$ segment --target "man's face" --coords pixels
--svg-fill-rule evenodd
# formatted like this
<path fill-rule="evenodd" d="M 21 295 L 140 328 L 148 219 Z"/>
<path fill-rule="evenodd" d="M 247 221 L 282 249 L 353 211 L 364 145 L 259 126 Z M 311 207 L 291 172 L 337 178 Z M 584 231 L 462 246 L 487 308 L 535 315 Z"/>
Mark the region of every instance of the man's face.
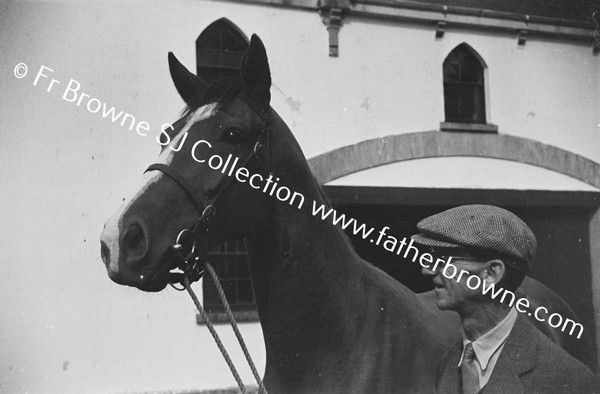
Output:
<path fill-rule="evenodd" d="M 453 310 L 458 312 L 467 311 L 475 306 L 477 299 L 482 297 L 481 288 L 472 289 L 467 286 L 467 280 L 471 275 L 475 275 L 479 276 L 486 268 L 485 259 L 475 258 L 470 256 L 465 253 L 448 253 L 443 256 L 446 263 L 451 255 L 450 264 L 457 268 L 455 273 L 451 266 L 446 269 L 446 276 L 443 272 L 445 267 L 439 265 L 436 271 L 424 268 L 422 270 L 423 275 L 432 277 L 432 280 L 435 287 L 436 303 L 439 309 L 444 310 Z"/>

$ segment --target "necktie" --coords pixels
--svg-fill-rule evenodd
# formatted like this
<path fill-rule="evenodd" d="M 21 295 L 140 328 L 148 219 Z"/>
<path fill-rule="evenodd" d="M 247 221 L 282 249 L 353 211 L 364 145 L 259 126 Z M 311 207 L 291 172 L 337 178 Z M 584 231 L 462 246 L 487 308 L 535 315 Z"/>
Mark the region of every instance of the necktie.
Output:
<path fill-rule="evenodd" d="M 479 381 L 479 377 L 476 365 L 475 364 L 475 358 L 476 358 L 471 341 L 466 345 L 461 366 L 462 378 L 463 394 L 477 394 L 480 390 Z"/>

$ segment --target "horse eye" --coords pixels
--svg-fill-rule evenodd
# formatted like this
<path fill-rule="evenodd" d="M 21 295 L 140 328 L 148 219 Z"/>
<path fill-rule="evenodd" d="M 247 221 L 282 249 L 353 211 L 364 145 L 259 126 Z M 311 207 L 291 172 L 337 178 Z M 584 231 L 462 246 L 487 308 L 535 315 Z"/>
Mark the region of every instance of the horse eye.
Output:
<path fill-rule="evenodd" d="M 243 141 L 243 135 L 241 131 L 237 129 L 228 129 L 223 133 L 222 139 L 226 142 L 234 144 L 239 143 Z"/>

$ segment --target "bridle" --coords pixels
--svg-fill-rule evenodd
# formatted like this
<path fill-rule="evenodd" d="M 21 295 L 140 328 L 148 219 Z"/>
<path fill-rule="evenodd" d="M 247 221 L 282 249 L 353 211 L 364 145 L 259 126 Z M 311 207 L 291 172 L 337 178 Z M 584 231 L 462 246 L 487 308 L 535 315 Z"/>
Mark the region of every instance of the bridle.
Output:
<path fill-rule="evenodd" d="M 183 283 L 186 278 L 191 283 L 200 279 L 205 272 L 206 257 L 208 253 L 208 232 L 217 214 L 217 206 L 222 197 L 233 186 L 234 176 L 225 176 L 216 187 L 217 191 L 212 198 L 199 198 L 185 177 L 170 166 L 160 163 L 153 163 L 144 171 L 158 170 L 170 178 L 187 194 L 198 210 L 200 214 L 193 224 L 179 232 L 175 242 L 171 247 L 179 260 L 177 267 L 183 272 L 183 278 L 170 281 L 170 285 L 177 290 L 182 291 L 186 289 Z M 264 122 L 264 127 L 257 139 L 252 150 L 242 163 L 240 167 L 245 167 L 253 160 L 262 161 L 259 155 L 265 145 L 267 150 L 266 169 L 270 172 L 270 134 L 272 130 L 270 119 L 267 109 L 259 104 L 251 97 L 243 93 L 238 97 L 247 104 Z M 198 245 L 198 239 L 202 239 L 202 245 Z M 177 283 L 181 283 L 181 287 L 175 287 Z"/>
<path fill-rule="evenodd" d="M 206 192 L 203 198 L 199 198 L 185 177 L 169 165 L 158 163 L 153 163 L 145 171 L 156 170 L 160 171 L 179 185 L 192 201 L 200 214 L 192 225 L 180 231 L 172 248 L 179 260 L 177 267 L 182 271 L 182 275 L 173 275 L 181 279 L 170 279 L 169 284 L 174 288 L 181 291 L 187 290 L 206 324 L 230 369 L 242 393 L 246 393 L 246 389 L 234 365 L 203 307 L 191 288 L 191 283 L 200 279 L 207 269 L 212 277 L 235 334 L 259 387 L 259 393 L 267 393 L 266 389 L 240 333 L 228 303 L 223 289 L 213 268 L 205 261 L 208 253 L 208 235 L 210 228 L 217 214 L 217 207 L 222 198 L 233 185 L 234 177 L 225 175 L 218 183 L 213 198 L 206 198 Z M 240 167 L 245 167 L 253 160 L 261 161 L 260 154 L 265 144 L 267 153 L 266 164 L 266 170 L 270 172 L 270 136 L 272 129 L 267 109 L 259 104 L 251 97 L 243 93 L 238 97 L 247 104 L 264 122 L 263 130 L 258 136 L 252 150 L 242 163 Z M 198 246 L 199 237 L 203 240 L 202 245 Z M 179 283 L 181 287 L 174 286 Z"/>
<path fill-rule="evenodd" d="M 173 274 L 182 279 L 170 279 L 169 284 L 178 291 L 187 290 L 195 304 L 201 316 L 214 339 L 231 371 L 242 393 L 246 393 L 246 388 L 224 346 L 204 309 L 192 289 L 190 285 L 201 278 L 206 270 L 210 273 L 218 292 L 235 334 L 259 387 L 259 393 L 268 393 L 240 333 L 222 287 L 219 282 L 216 272 L 206 260 L 208 252 L 208 235 L 210 228 L 217 214 L 217 206 L 222 197 L 233 186 L 234 177 L 225 175 L 217 185 L 216 192 L 212 198 L 199 198 L 185 177 L 169 165 L 154 162 L 145 171 L 159 170 L 179 185 L 192 201 L 200 214 L 193 224 L 179 232 L 175 243 L 171 246 L 179 260 L 177 267 L 182 271 L 182 275 Z M 247 104 L 265 123 L 262 131 L 257 138 L 252 150 L 242 163 L 240 167 L 245 167 L 253 160 L 262 161 L 259 155 L 266 144 L 266 170 L 270 173 L 270 136 L 272 129 L 268 109 L 260 105 L 251 97 L 242 92 L 238 97 Z M 200 236 L 203 241 L 200 248 L 197 243 Z M 178 282 L 182 287 L 175 287 Z"/>

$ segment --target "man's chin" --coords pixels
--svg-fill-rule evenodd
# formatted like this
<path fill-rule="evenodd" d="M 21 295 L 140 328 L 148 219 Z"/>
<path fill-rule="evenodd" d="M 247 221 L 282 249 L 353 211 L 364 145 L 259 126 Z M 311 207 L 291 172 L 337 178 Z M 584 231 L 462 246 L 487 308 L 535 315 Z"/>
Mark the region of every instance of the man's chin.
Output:
<path fill-rule="evenodd" d="M 442 293 L 443 289 L 439 290 L 437 287 L 435 290 L 436 300 L 436 304 L 439 310 L 447 310 L 452 309 L 452 305 L 446 297 L 445 291 L 443 295 Z"/>

